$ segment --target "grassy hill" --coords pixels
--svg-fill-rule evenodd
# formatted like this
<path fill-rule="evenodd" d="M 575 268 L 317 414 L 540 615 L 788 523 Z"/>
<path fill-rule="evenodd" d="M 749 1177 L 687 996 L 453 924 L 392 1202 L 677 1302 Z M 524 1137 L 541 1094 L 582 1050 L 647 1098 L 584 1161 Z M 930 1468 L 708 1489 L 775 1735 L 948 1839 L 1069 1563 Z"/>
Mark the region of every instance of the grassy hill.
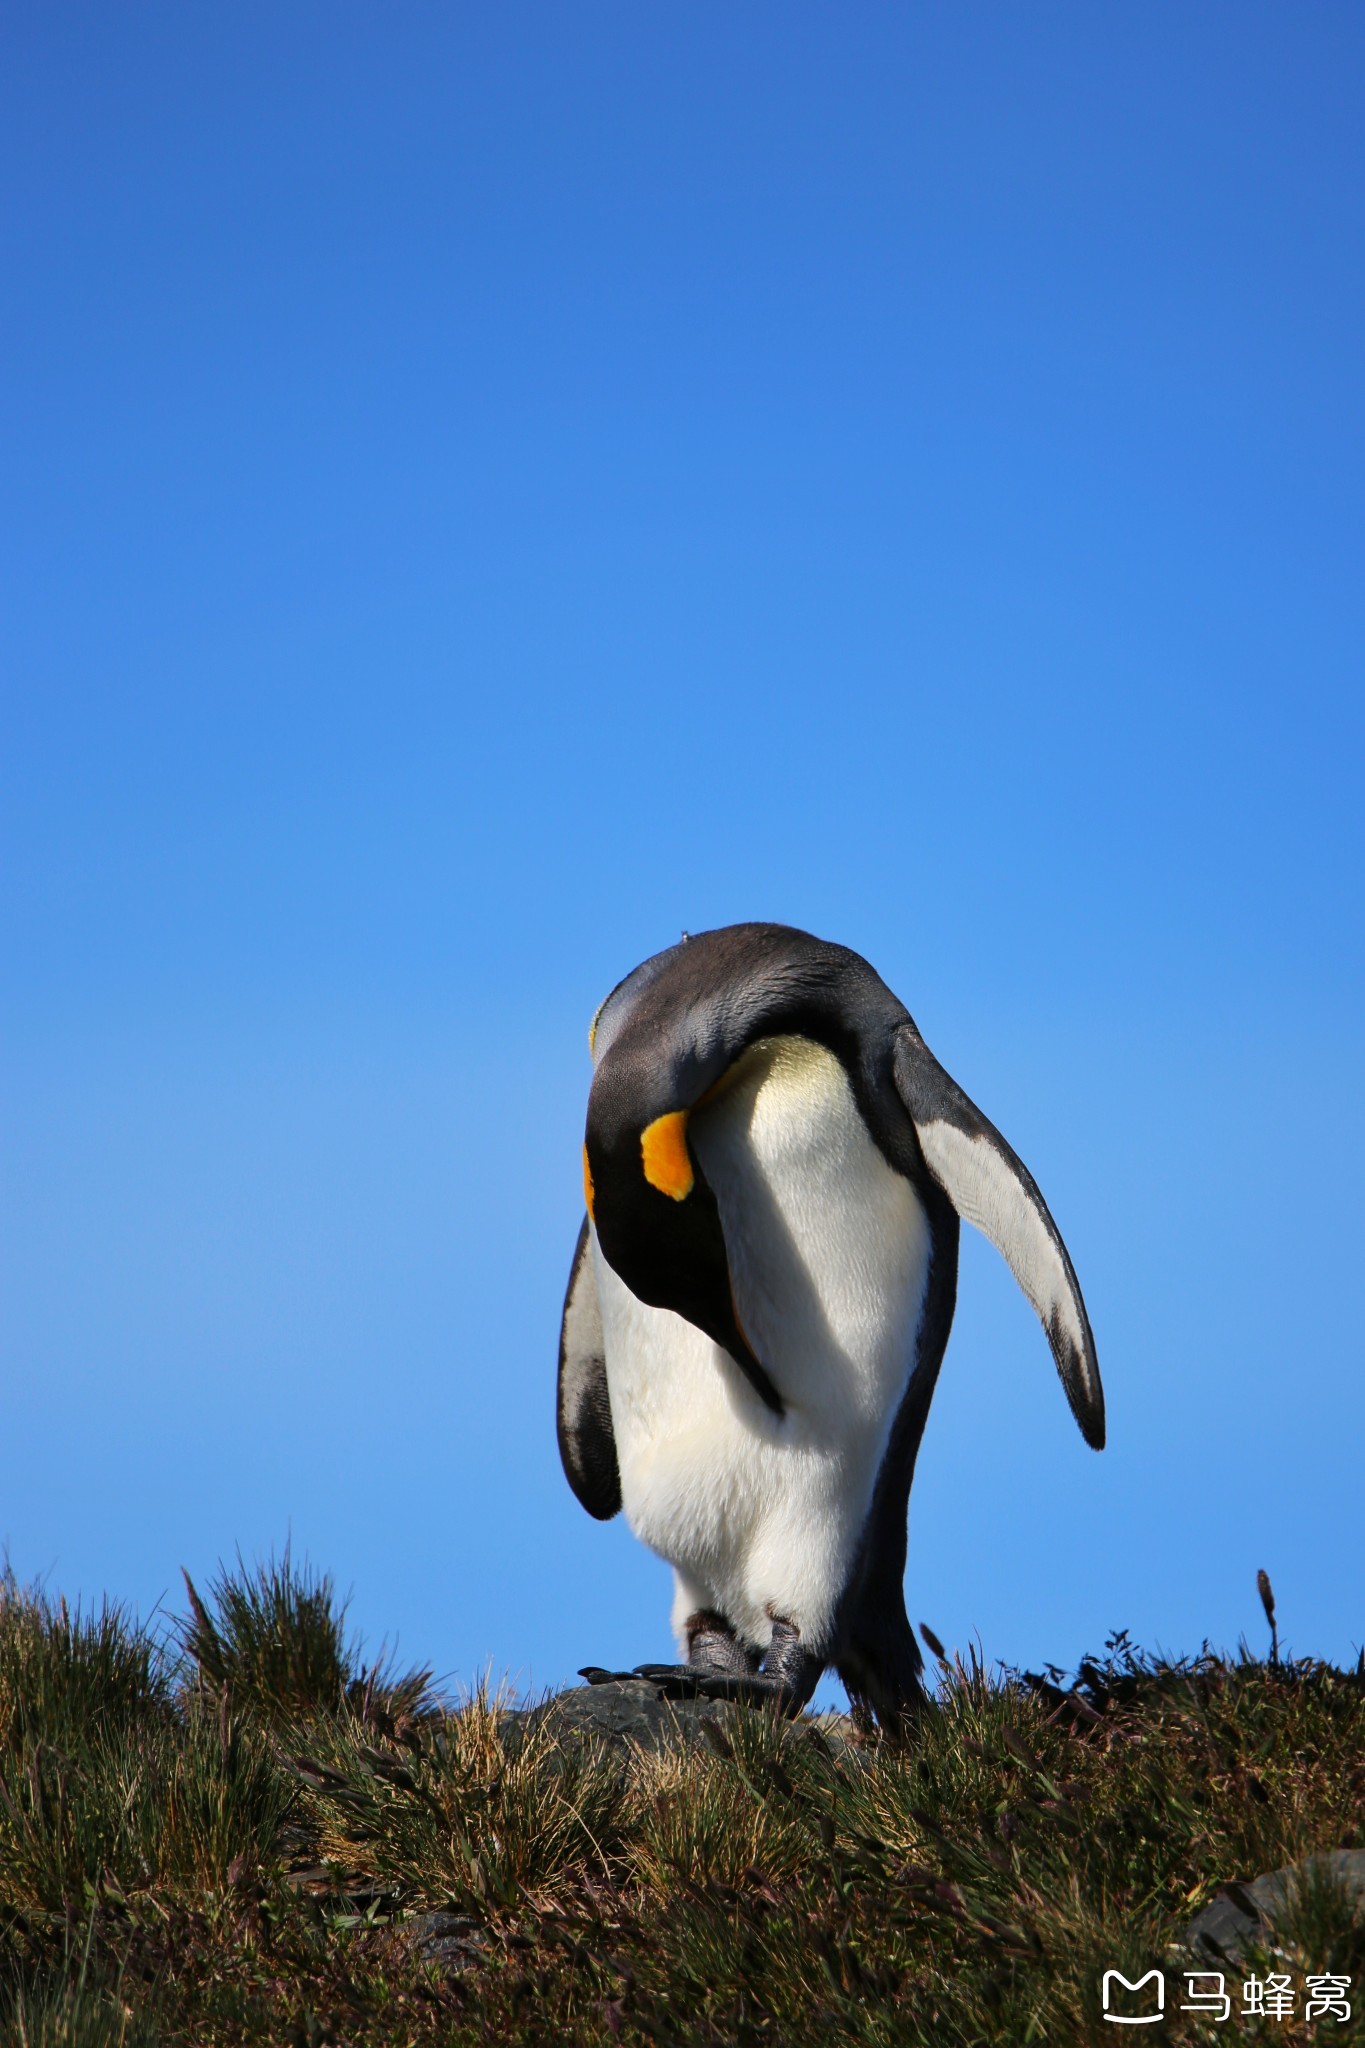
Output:
<path fill-rule="evenodd" d="M 1365 1927 L 1332 1884 L 1306 1883 L 1266 1949 L 1227 1966 L 1231 2020 L 1182 2013 L 1181 1932 L 1217 1888 L 1365 1838 L 1365 1670 L 1211 1655 L 1176 1664 L 1147 1660 L 1119 1637 L 1075 1675 L 998 1675 L 939 1659 L 937 1686 L 912 1745 L 897 1749 L 837 1718 L 781 1724 L 754 1710 L 718 1707 L 647 1748 L 575 1734 L 561 1709 L 510 1715 L 484 1695 L 454 1711 L 433 1695 L 428 1674 L 362 1667 L 329 1583 L 284 1565 L 224 1574 L 169 1637 L 150 1636 L 114 1607 L 86 1614 L 0 1581 L 0 2044 L 285 2043 L 923 2043 L 1113 2041 L 1098 2004 L 1103 1971 L 1167 1969 L 1166 2020 L 1140 2039 L 1365 2042 Z M 1353 2019 L 1302 2020 L 1305 1974 L 1351 1975 Z M 1295 2018 L 1239 2017 L 1244 1976 L 1291 1975 Z"/>

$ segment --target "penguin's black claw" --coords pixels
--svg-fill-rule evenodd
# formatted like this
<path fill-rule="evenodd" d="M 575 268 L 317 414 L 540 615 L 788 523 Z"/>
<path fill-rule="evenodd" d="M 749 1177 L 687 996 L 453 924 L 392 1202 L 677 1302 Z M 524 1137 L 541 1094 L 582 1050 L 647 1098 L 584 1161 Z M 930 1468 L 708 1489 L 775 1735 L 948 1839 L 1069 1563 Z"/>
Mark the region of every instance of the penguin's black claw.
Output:
<path fill-rule="evenodd" d="M 758 1674 L 741 1677 L 709 1677 L 703 1680 L 701 1691 L 706 1698 L 729 1700 L 755 1707 L 776 1707 L 786 1716 L 800 1711 L 800 1703 L 781 1682 Z"/>
<path fill-rule="evenodd" d="M 679 1700 L 713 1696 L 707 1692 L 708 1674 L 685 1665 L 646 1664 L 636 1667 L 631 1676 L 654 1685 L 662 1697 Z"/>
<path fill-rule="evenodd" d="M 665 1697 L 676 1699 L 702 1698 L 728 1700 L 757 1700 L 770 1698 L 773 1688 L 769 1682 L 726 1675 L 675 1664 L 644 1664 L 629 1670 L 615 1670 L 595 1666 L 581 1667 L 578 1675 L 591 1686 L 619 1683 L 649 1682 Z"/>
<path fill-rule="evenodd" d="M 696 1669 L 688 1665 L 650 1665 L 638 1666 L 631 1675 L 655 1685 L 664 1697 L 672 1699 L 700 1699 L 761 1707 L 778 1705 L 784 1713 L 796 1714 L 804 1703 L 784 1680 L 760 1674 L 738 1674 Z"/>

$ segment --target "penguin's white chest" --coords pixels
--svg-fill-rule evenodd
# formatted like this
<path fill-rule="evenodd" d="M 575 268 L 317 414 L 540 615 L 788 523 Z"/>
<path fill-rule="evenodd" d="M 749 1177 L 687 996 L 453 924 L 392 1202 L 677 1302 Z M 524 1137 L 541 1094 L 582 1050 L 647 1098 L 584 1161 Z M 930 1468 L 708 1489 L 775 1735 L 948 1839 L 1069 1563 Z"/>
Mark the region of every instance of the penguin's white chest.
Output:
<path fill-rule="evenodd" d="M 780 1418 L 765 1407 L 730 1356 L 681 1317 L 639 1302 L 595 1249 L 609 1391 L 625 1511 L 635 1533 L 673 1564 L 679 1578 L 675 1627 L 697 1606 L 718 1609 L 754 1645 L 767 1643 L 774 1614 L 793 1621 L 815 1649 L 827 1638 L 850 1572 L 891 1426 L 913 1363 L 931 1252 L 927 1218 L 911 1184 L 889 1166 L 867 1132 L 842 1064 L 825 1048 L 802 1038 L 778 1037 L 751 1046 L 689 1125 L 689 1140 L 719 1205 L 738 1319 L 784 1403 Z"/>

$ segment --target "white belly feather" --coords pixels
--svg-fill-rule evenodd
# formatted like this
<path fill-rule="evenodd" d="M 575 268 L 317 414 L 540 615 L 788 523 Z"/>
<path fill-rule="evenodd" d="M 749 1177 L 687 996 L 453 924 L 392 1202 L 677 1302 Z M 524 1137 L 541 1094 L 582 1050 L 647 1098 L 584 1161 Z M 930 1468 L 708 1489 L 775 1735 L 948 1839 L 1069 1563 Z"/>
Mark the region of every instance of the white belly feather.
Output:
<path fill-rule="evenodd" d="M 911 1184 L 889 1166 L 868 1135 L 840 1061 L 812 1040 L 780 1036 L 752 1046 L 689 1126 L 689 1141 L 719 1204 L 739 1321 L 783 1400 L 784 1416 L 768 1411 L 730 1356 L 677 1315 L 638 1302 L 594 1246 L 610 1398 L 626 1517 L 637 1536 L 672 1563 L 678 1576 L 675 1628 L 698 1606 L 719 1610 L 753 1645 L 767 1645 L 774 1613 L 795 1622 L 813 1648 L 826 1644 L 868 1510 L 888 1435 L 910 1372 L 931 1253 L 927 1220 Z"/>

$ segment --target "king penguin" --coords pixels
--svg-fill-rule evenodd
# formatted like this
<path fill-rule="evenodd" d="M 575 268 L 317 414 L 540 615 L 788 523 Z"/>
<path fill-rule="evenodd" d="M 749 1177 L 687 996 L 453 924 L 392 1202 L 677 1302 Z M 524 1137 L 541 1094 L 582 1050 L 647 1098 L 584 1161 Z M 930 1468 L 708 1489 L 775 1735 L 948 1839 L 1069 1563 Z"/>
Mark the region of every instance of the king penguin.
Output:
<path fill-rule="evenodd" d="M 1091 1329 L 1071 1260 L 1033 1178 L 1009 1145 L 933 1057 L 906 1008 L 859 954 L 787 926 L 750 922 L 696 935 L 645 961 L 614 988 L 594 1018 L 584 1157 L 586 1208 L 563 1307 L 558 1378 L 558 1439 L 566 1476 L 580 1503 L 599 1520 L 623 1510 L 634 1533 L 674 1568 L 673 1627 L 685 1665 L 636 1667 L 705 1693 L 773 1700 L 796 1713 L 832 1665 L 855 1706 L 891 1728 L 904 1725 L 919 1701 L 922 1661 L 904 1606 L 908 1500 L 916 1458 L 953 1318 L 962 1216 L 995 1243 L 1042 1322 L 1075 1421 L 1092 1448 L 1104 1445 L 1104 1399 Z"/>

